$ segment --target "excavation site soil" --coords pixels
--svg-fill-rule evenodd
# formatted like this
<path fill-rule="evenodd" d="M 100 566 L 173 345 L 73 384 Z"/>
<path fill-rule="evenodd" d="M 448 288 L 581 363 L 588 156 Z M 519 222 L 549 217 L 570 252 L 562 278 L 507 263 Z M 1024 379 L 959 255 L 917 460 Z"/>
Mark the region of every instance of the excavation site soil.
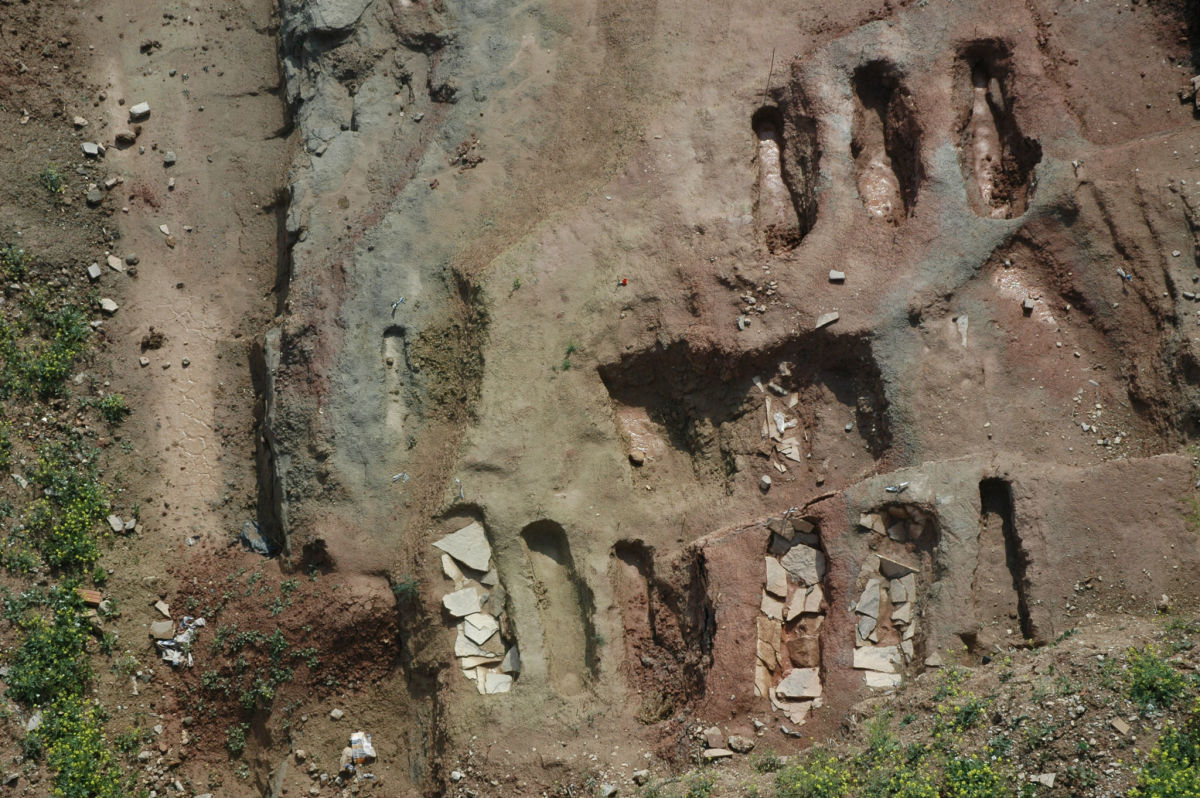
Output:
<path fill-rule="evenodd" d="M 82 796 L 1137 796 L 1200 795 L 1200 5 L 1194 0 L 719 2 L 556 0 L 0 0 L 0 392 L 1 794 Z"/>

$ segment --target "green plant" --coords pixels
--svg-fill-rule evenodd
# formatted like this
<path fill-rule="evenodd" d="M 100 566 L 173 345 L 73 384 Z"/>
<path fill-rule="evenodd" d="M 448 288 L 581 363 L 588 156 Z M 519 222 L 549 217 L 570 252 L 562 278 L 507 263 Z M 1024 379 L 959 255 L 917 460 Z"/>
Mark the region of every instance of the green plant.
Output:
<path fill-rule="evenodd" d="M 417 578 L 410 576 L 406 576 L 395 581 L 392 585 L 392 591 L 398 603 L 403 604 L 417 600 L 419 596 L 419 590 L 420 584 Z"/>
<path fill-rule="evenodd" d="M 26 258 L 24 250 L 13 245 L 0 245 L 0 269 L 6 281 L 13 282 L 22 280 L 26 273 Z"/>
<path fill-rule="evenodd" d="M 1196 706 L 1182 726 L 1170 722 L 1150 754 L 1144 766 L 1139 770 L 1137 785 L 1127 793 L 1132 798 L 1189 798 L 1200 794 L 1200 706 Z"/>
<path fill-rule="evenodd" d="M 99 401 L 97 406 L 100 414 L 109 424 L 119 424 L 126 416 L 130 414 L 131 409 L 123 395 L 119 394 L 109 394 Z"/>
<path fill-rule="evenodd" d="M 249 724 L 245 723 L 240 723 L 232 726 L 227 730 L 226 737 L 226 747 L 230 754 L 231 758 L 238 758 L 245 750 L 247 743 L 247 732 L 249 729 Z"/>
<path fill-rule="evenodd" d="M 684 793 L 684 798 L 709 798 L 715 786 L 715 778 L 709 770 L 699 770 L 690 774 L 683 779 Z"/>
<path fill-rule="evenodd" d="M 1168 662 L 1160 657 L 1154 647 L 1149 645 L 1140 650 L 1132 648 L 1128 649 L 1128 662 L 1126 676 L 1128 697 L 1144 711 L 1163 710 L 1170 709 L 1188 687 L 1187 679 Z"/>
<path fill-rule="evenodd" d="M 848 767 L 828 752 L 817 750 L 812 752 L 801 762 L 781 768 L 776 774 L 776 793 L 779 798 L 841 798 L 849 794 L 853 784 L 852 775 Z"/>
<path fill-rule="evenodd" d="M 974 757 L 955 757 L 945 764 L 945 782 L 943 794 L 946 798 L 1000 798 L 1007 793 L 1001 778 L 995 768 L 989 763 Z"/>
<path fill-rule="evenodd" d="M 753 754 L 750 759 L 751 764 L 754 770 L 760 773 L 773 773 L 779 770 L 783 765 L 783 760 L 776 754 L 772 751 L 766 751 Z"/>
<path fill-rule="evenodd" d="M 55 163 L 49 163 L 38 173 L 38 182 L 47 190 L 53 194 L 61 194 L 65 192 L 68 184 Z"/>
<path fill-rule="evenodd" d="M 12 447 L 11 436 L 11 424 L 6 421 L 0 420 L 0 471 L 6 471 L 10 468 L 11 462 Z"/>

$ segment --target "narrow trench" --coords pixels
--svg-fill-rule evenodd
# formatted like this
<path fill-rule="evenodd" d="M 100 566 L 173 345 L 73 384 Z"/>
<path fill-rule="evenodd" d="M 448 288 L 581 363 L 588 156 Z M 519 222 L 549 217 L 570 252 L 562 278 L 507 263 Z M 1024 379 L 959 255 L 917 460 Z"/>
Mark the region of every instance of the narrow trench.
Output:
<path fill-rule="evenodd" d="M 783 118 L 778 108 L 766 107 L 757 111 L 751 120 L 757 143 L 758 179 L 755 208 L 757 226 L 770 251 L 777 252 L 794 247 L 804 235 L 796 209 L 786 183 L 783 171 Z"/>
<path fill-rule="evenodd" d="M 962 54 L 969 75 L 970 105 L 962 131 L 961 160 L 971 209 L 984 218 L 1006 219 L 1020 217 L 1028 207 L 1034 188 L 1034 168 L 1041 159 L 1041 147 L 1037 141 L 1023 136 L 1016 121 L 1007 89 L 1007 48 L 1000 42 L 984 42 L 973 45 Z"/>
<path fill-rule="evenodd" d="M 571 553 L 565 530 L 554 521 L 544 520 L 530 524 L 521 531 L 531 569 L 532 587 L 537 601 L 543 636 L 543 651 L 551 684 L 564 695 L 579 695 L 596 675 L 598 663 L 596 636 L 592 621 L 594 602 L 591 591 L 578 575 Z"/>
<path fill-rule="evenodd" d="M 922 171 L 919 153 L 919 132 L 908 93 L 903 87 L 895 68 L 884 62 L 875 62 L 859 68 L 854 73 L 855 104 L 851 150 L 855 162 L 859 195 L 870 217 L 895 225 L 909 215 L 915 202 Z"/>
<path fill-rule="evenodd" d="M 1011 577 L 1012 588 L 1016 596 L 1017 611 L 1022 640 L 1034 640 L 1034 631 L 1028 607 L 1027 591 L 1028 585 L 1027 573 L 1028 559 L 1014 524 L 1014 506 L 1011 482 L 991 477 L 980 482 L 981 514 L 981 526 L 985 528 L 991 523 L 1000 522 L 1004 543 L 1005 563 Z"/>

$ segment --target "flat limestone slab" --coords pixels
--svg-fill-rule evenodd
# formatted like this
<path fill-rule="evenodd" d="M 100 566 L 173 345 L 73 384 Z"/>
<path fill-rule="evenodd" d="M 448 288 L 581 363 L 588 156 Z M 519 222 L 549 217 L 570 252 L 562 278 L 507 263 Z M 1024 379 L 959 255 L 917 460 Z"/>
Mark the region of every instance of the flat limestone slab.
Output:
<path fill-rule="evenodd" d="M 897 646 L 865 646 L 854 650 L 853 668 L 891 674 L 896 673 L 896 664 L 900 659 L 900 654 Z"/>
<path fill-rule="evenodd" d="M 805 585 L 810 586 L 818 584 L 823 576 L 825 569 L 825 557 L 824 553 L 816 549 L 803 545 L 796 545 L 791 549 L 780 559 L 780 563 L 793 578 Z"/>
<path fill-rule="evenodd" d="M 497 620 L 488 613 L 478 612 L 464 616 L 464 632 L 467 638 L 478 645 L 482 645 L 498 631 L 499 626 Z"/>
<path fill-rule="evenodd" d="M 459 562 L 476 571 L 488 572 L 491 555 L 491 548 L 482 525 L 478 522 L 473 522 L 467 526 L 442 538 L 432 545 L 445 552 Z"/>
<path fill-rule="evenodd" d="M 865 682 L 869 688 L 876 689 L 888 689 L 898 687 L 901 681 L 901 674 L 896 674 L 884 673 L 873 671 L 866 671 L 864 675 Z"/>
<path fill-rule="evenodd" d="M 467 587 L 443 596 L 443 604 L 450 613 L 456 617 L 463 617 L 480 613 L 481 609 L 478 592 L 473 587 Z"/>
<path fill-rule="evenodd" d="M 771 594 L 781 599 L 786 597 L 787 589 L 787 573 L 783 567 L 776 558 L 769 556 L 765 556 L 766 580 L 766 591 Z"/>
<path fill-rule="evenodd" d="M 799 699 L 820 697 L 822 693 L 822 687 L 818 668 L 795 668 L 778 684 L 775 690 L 777 696 L 784 699 Z"/>

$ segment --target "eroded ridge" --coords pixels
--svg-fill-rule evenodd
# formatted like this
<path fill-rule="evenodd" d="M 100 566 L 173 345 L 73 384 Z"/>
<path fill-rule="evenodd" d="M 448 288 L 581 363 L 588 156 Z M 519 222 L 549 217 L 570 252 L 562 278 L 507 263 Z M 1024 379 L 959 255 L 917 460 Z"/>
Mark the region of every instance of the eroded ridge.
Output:
<path fill-rule="evenodd" d="M 990 218 L 1007 219 L 1021 216 L 1028 206 L 1034 187 L 1034 168 L 1041 158 L 1041 148 L 1038 142 L 1022 135 L 1015 118 L 1006 85 L 1011 81 L 1011 68 L 1007 46 L 997 40 L 971 44 L 962 53 L 963 73 L 969 82 L 970 102 L 961 131 L 960 155 L 970 206 L 977 215 Z"/>
<path fill-rule="evenodd" d="M 896 225 L 912 212 L 923 173 L 919 152 L 920 130 L 908 91 L 904 88 L 897 70 L 886 62 L 876 61 L 857 69 L 854 74 L 855 105 L 851 150 L 855 163 L 858 192 L 869 216 Z"/>

